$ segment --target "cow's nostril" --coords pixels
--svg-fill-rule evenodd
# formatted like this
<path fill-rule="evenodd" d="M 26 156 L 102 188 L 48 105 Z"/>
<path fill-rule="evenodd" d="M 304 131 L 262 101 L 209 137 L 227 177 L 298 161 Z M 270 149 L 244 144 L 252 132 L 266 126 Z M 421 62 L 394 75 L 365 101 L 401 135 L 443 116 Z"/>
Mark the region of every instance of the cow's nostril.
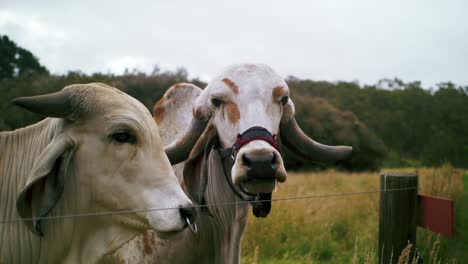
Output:
<path fill-rule="evenodd" d="M 242 157 L 242 159 L 244 166 L 248 167 L 249 169 L 252 165 L 252 162 L 250 158 L 246 156 L 248 155 L 246 154 L 245 153 Z"/>
<path fill-rule="evenodd" d="M 191 222 L 189 223 L 194 223 L 196 219 L 197 215 L 195 208 L 189 207 L 181 207 L 179 209 L 181 216 L 184 221 L 188 220 Z"/>
<path fill-rule="evenodd" d="M 246 170 L 260 177 L 261 174 L 271 175 L 273 172 L 270 170 L 275 170 L 277 166 L 277 160 L 278 158 L 274 152 L 255 152 L 251 153 L 245 153 L 242 157 L 243 161 L 243 165 L 248 169 Z"/>

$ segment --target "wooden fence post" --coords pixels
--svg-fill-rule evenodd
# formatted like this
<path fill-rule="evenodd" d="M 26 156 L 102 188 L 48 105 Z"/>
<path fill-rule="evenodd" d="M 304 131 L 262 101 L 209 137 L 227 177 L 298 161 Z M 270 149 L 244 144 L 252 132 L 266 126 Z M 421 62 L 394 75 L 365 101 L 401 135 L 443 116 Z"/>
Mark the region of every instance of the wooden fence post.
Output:
<path fill-rule="evenodd" d="M 379 264 L 397 263 L 402 250 L 410 243 L 413 245 L 410 256 L 410 264 L 416 248 L 416 235 L 418 196 L 418 174 L 413 174 L 395 173 L 381 173 L 380 184 L 382 192 L 380 194 L 379 240 Z M 394 190 L 396 189 L 406 189 L 404 190 Z"/>

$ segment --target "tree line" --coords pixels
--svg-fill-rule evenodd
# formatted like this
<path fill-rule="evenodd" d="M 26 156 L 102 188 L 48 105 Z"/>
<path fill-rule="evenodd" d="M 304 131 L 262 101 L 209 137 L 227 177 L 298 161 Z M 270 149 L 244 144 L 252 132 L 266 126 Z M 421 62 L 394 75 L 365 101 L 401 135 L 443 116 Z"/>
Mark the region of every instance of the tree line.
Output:
<path fill-rule="evenodd" d="M 291 90 L 291 96 L 296 106 L 296 119 L 304 131 L 315 140 L 328 144 L 344 144 L 354 146 L 354 151 L 350 159 L 336 164 L 340 167 L 350 170 L 375 170 L 381 167 L 424 166 L 438 166 L 444 163 L 450 163 L 454 166 L 468 168 L 468 86 L 463 87 L 450 83 L 440 83 L 436 90 L 424 89 L 419 82 L 406 82 L 396 79 L 391 80 L 385 79 L 374 85 L 363 85 L 353 82 L 332 82 L 305 80 L 294 77 L 287 77 L 287 82 Z M 36 122 L 43 118 L 12 105 L 10 101 L 15 97 L 48 93 L 59 90 L 68 85 L 78 83 L 103 82 L 118 88 L 136 98 L 151 110 L 154 104 L 171 85 L 180 82 L 191 82 L 202 88 L 207 85 L 197 79 L 189 79 L 187 70 L 181 68 L 173 72 L 160 70 L 156 67 L 150 75 L 137 70 L 127 71 L 121 75 L 97 73 L 87 74 L 80 72 L 70 72 L 60 75 L 52 75 L 41 65 L 36 57 L 29 52 L 5 40 L 5 36 L 0 36 L 0 96 L 0 131 L 16 129 Z M 291 169 L 318 168 L 313 164 L 298 159 L 286 151 L 284 153 L 286 166 Z M 18 63 L 18 50 L 24 50 L 30 63 Z M 4 56 L 5 52 L 12 52 L 16 46 L 16 55 Z"/>
<path fill-rule="evenodd" d="M 399 166 L 438 166 L 448 162 L 457 167 L 468 167 L 468 86 L 458 86 L 450 82 L 438 84 L 436 90 L 424 89 L 419 82 L 410 82 L 406 83 L 398 79 L 384 80 L 375 85 L 361 85 L 351 82 L 341 82 L 333 83 L 289 78 L 288 83 L 298 96 L 306 95 L 323 98 L 341 110 L 353 112 L 372 131 L 385 143 L 386 149 L 383 165 L 392 167 Z M 397 87 L 392 89 L 380 89 L 383 83 L 388 87 Z"/>

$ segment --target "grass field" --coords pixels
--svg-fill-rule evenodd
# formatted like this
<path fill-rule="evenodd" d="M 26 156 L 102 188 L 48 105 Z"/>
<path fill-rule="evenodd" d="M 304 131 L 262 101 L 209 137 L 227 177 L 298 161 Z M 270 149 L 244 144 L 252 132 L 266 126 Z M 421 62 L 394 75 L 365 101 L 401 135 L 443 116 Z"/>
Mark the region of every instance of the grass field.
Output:
<path fill-rule="evenodd" d="M 265 220 L 250 216 L 248 225 L 242 241 L 242 263 L 377 263 L 379 193 L 320 198 L 303 200 L 274 202 L 271 214 Z M 425 263 L 463 263 L 468 257 L 468 172 L 447 166 L 439 168 L 397 169 L 381 171 L 415 172 L 419 173 L 419 193 L 455 199 L 456 235 L 453 239 L 442 238 L 418 227 L 418 246 Z M 367 173 L 347 173 L 330 170 L 330 171 L 311 173 L 289 173 L 287 182 L 279 186 L 274 198 L 367 191 L 379 189 L 379 172 Z"/>

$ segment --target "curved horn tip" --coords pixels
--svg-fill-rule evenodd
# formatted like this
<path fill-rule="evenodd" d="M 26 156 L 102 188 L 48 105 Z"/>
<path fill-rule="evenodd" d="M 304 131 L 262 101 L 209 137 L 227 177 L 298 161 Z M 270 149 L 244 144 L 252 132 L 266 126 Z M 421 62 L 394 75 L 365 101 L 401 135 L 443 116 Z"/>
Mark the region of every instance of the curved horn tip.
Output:
<path fill-rule="evenodd" d="M 330 147 L 328 155 L 326 153 L 322 153 L 322 155 L 325 154 L 325 156 L 322 156 L 323 160 L 321 161 L 325 164 L 328 164 L 333 163 L 339 161 L 348 159 L 352 153 L 353 148 L 349 146 L 328 146 Z"/>
<path fill-rule="evenodd" d="M 34 101 L 34 96 L 30 96 L 32 97 L 19 97 L 15 98 L 10 102 L 17 106 L 21 107 L 25 109 L 33 112 L 37 112 L 32 105 L 32 101 Z"/>
<path fill-rule="evenodd" d="M 26 107 L 26 103 L 24 102 L 26 102 L 28 97 L 18 97 L 13 99 L 12 98 L 11 103 L 21 107 Z"/>
<path fill-rule="evenodd" d="M 351 155 L 353 151 L 353 147 L 349 146 L 341 146 L 343 150 L 342 150 L 344 154 L 343 155 L 344 157 L 342 158 L 347 158 Z"/>
<path fill-rule="evenodd" d="M 320 163 L 331 163 L 348 158 L 354 148 L 347 146 L 332 146 L 326 145 L 316 142 L 306 135 L 299 126 L 294 117 L 288 121 L 281 124 L 281 131 L 280 135 L 286 147 L 290 148 L 294 152 L 306 159 Z"/>
<path fill-rule="evenodd" d="M 47 116 L 54 117 L 66 117 L 71 114 L 73 109 L 71 105 L 70 98 L 70 94 L 66 91 L 63 90 L 58 92 L 53 93 L 34 96 L 24 97 L 19 97 L 12 100 L 11 102 L 16 105 L 35 113 L 43 114 Z"/>

